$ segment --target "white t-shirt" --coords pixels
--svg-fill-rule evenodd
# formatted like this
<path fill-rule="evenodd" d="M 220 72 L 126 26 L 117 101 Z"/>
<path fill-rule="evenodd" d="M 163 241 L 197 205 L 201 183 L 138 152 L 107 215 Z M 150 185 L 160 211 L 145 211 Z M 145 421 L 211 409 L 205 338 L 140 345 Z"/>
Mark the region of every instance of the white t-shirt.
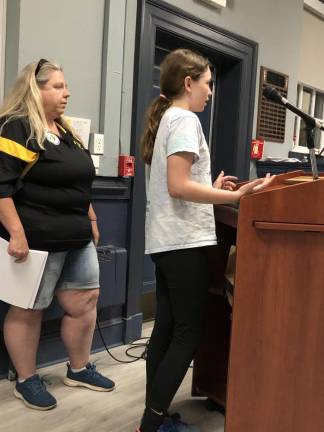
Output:
<path fill-rule="evenodd" d="M 168 191 L 167 182 L 167 157 L 178 152 L 189 152 L 194 154 L 194 161 L 191 168 L 191 180 L 202 184 L 211 185 L 210 158 L 209 150 L 198 117 L 190 111 L 175 107 L 171 107 L 166 111 L 161 120 L 156 137 L 151 166 L 146 170 L 147 180 L 146 186 L 147 192 L 146 229 L 146 243 L 145 254 L 154 253 L 171 250 L 199 247 L 216 244 L 215 224 L 212 204 L 204 204 L 191 202 L 171 197 Z"/>

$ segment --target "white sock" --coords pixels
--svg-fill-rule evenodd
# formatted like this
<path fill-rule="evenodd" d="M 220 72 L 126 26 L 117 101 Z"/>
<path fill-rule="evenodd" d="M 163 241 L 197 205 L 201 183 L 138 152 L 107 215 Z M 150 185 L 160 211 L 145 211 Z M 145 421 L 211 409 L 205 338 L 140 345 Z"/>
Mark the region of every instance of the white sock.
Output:
<path fill-rule="evenodd" d="M 71 370 L 73 373 L 77 373 L 82 371 L 87 369 L 85 368 L 87 367 L 82 367 L 84 368 L 77 369 L 71 368 Z"/>

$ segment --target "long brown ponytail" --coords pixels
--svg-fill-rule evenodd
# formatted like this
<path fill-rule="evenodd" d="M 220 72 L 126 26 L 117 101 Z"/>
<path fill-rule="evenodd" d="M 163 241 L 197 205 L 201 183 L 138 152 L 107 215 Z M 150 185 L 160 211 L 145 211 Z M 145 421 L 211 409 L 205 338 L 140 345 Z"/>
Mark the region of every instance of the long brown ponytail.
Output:
<path fill-rule="evenodd" d="M 178 49 L 169 53 L 165 58 L 161 64 L 160 83 L 161 95 L 152 102 L 146 113 L 143 133 L 141 141 L 141 157 L 146 164 L 150 165 L 151 163 L 156 135 L 162 117 L 166 110 L 172 105 L 172 101 L 183 94 L 184 88 L 184 80 L 186 76 L 190 76 L 193 80 L 198 80 L 202 74 L 206 71 L 210 64 L 208 60 L 200 55 L 188 49 Z"/>
<path fill-rule="evenodd" d="M 171 100 L 167 99 L 166 97 L 160 96 L 153 101 L 149 107 L 146 113 L 144 132 L 143 133 L 141 143 L 142 143 L 141 150 L 141 156 L 143 160 L 146 164 L 151 164 L 155 140 L 160 121 L 162 117 L 165 112 L 172 104 Z"/>

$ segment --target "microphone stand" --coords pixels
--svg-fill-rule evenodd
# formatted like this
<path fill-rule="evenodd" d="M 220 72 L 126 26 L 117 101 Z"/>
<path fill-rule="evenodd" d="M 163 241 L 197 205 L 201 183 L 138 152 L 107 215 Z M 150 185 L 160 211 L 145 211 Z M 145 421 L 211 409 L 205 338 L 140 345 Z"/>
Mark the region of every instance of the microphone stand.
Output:
<path fill-rule="evenodd" d="M 303 119 L 306 125 L 307 141 L 307 146 L 309 150 L 309 155 L 312 169 L 313 179 L 316 180 L 319 178 L 316 159 L 315 153 L 314 136 L 314 131 L 315 127 L 319 128 L 320 130 L 324 131 L 324 126 L 321 121 L 310 116 L 291 104 L 273 87 L 267 86 L 263 91 L 263 95 L 268 99 L 276 103 L 283 105 L 287 109 L 293 112 Z"/>
<path fill-rule="evenodd" d="M 315 152 L 314 137 L 314 127 L 312 126 L 308 123 L 306 123 L 307 142 L 307 146 L 309 150 L 309 154 L 310 158 L 311 166 L 313 177 L 314 180 L 317 180 L 319 178 L 317 164 Z"/>

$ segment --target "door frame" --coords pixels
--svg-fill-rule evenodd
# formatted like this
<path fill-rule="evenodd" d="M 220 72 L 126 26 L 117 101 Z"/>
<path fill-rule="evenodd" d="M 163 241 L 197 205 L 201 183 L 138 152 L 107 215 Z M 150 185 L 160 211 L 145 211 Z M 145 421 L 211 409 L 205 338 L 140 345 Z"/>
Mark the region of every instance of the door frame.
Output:
<path fill-rule="evenodd" d="M 1 105 L 3 100 L 4 94 L 4 82 L 5 62 L 5 52 L 6 30 L 6 5 L 7 1 L 5 0 L 0 0 L 0 103 Z"/>
<path fill-rule="evenodd" d="M 214 26 L 160 0 L 138 0 L 135 59 L 134 72 L 133 111 L 131 141 L 131 154 L 135 155 L 136 164 L 134 180 L 130 203 L 129 234 L 129 258 L 127 300 L 125 308 L 125 316 L 129 318 L 140 314 L 140 301 L 142 292 L 146 202 L 145 191 L 145 168 L 143 163 L 140 159 L 140 140 L 145 112 L 150 102 L 150 89 L 153 78 L 153 68 L 148 66 L 154 64 L 154 58 L 156 35 L 159 31 L 166 32 L 180 38 L 189 40 L 196 45 L 199 51 L 199 44 L 219 56 L 221 60 L 229 66 L 231 62 L 235 65 L 227 75 L 220 78 L 217 89 L 216 105 L 227 94 L 236 98 L 236 104 L 228 103 L 227 109 L 222 110 L 215 109 L 213 125 L 214 131 L 213 136 L 217 143 L 216 148 L 219 159 L 227 160 L 226 172 L 237 176 L 241 179 L 249 178 L 249 152 L 252 135 L 256 77 L 258 44 L 252 41 Z M 212 165 L 214 173 L 220 168 L 214 154 L 215 150 L 212 154 Z M 228 78 L 231 74 L 235 79 L 236 87 L 232 89 Z M 228 113 L 233 116 L 233 122 L 227 123 Z M 222 142 L 229 143 L 225 146 L 221 146 Z M 235 105 L 235 113 L 230 111 Z M 132 339 L 126 336 L 125 341 Z"/>

